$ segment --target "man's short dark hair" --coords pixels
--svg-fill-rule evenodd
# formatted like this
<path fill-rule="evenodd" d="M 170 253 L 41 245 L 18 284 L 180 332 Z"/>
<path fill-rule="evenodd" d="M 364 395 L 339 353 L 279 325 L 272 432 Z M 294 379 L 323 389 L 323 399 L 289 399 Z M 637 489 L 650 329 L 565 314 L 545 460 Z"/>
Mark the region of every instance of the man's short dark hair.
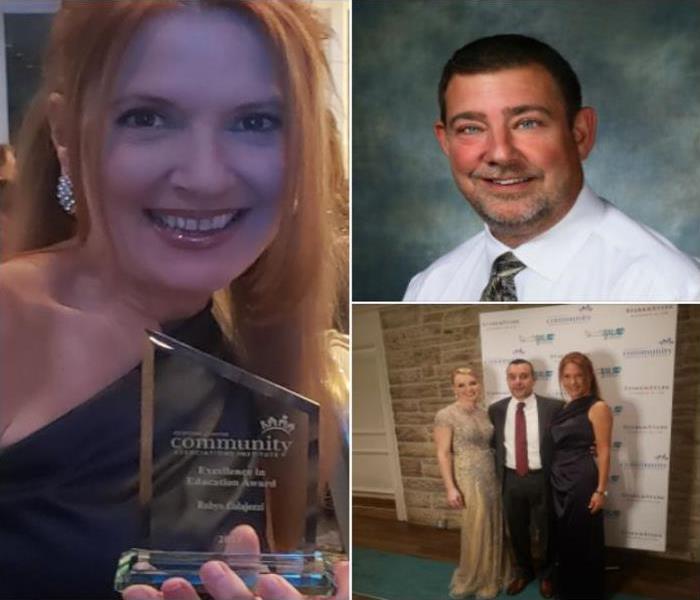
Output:
<path fill-rule="evenodd" d="M 580 83 L 570 64 L 552 47 L 534 38 L 517 34 L 503 34 L 478 39 L 457 50 L 444 66 L 438 90 L 438 97 L 441 121 L 445 124 L 446 116 L 445 93 L 452 76 L 475 74 L 490 73 L 506 69 L 535 65 L 539 65 L 548 71 L 560 90 L 564 99 L 568 120 L 571 125 L 582 104 Z"/>
<path fill-rule="evenodd" d="M 524 359 L 516 358 L 518 359 L 514 359 L 508 364 L 507 369 L 511 366 L 514 365 L 526 364 L 530 366 L 530 368 L 533 379 L 535 379 L 535 372 L 534 367 L 531 362 L 525 359 Z"/>

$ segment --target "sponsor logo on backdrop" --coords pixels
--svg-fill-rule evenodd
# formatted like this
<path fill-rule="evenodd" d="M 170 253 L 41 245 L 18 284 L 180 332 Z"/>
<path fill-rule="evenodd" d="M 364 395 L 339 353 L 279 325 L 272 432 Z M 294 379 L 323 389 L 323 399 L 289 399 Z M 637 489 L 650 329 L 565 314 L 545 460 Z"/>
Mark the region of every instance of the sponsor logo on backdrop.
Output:
<path fill-rule="evenodd" d="M 617 366 L 605 367 L 600 368 L 596 371 L 601 378 L 614 378 L 619 376 L 622 371 L 622 366 Z"/>
<path fill-rule="evenodd" d="M 609 478 L 612 483 L 618 483 L 620 478 L 620 476 L 618 475 L 611 475 Z"/>
<path fill-rule="evenodd" d="M 544 333 L 542 334 L 537 334 L 526 336 L 519 335 L 519 339 L 521 343 L 533 343 L 538 346 L 542 344 L 550 344 L 554 342 L 555 337 L 555 333 Z"/>
<path fill-rule="evenodd" d="M 586 337 L 593 338 L 597 338 L 599 337 L 605 340 L 616 338 L 623 338 L 625 331 L 625 327 L 618 327 L 616 328 L 606 328 L 598 330 L 585 330 Z"/>
<path fill-rule="evenodd" d="M 623 350 L 622 355 L 624 358 L 633 359 L 659 358 L 673 355 L 673 349 L 665 345 L 658 345 L 656 346 L 652 346 L 631 348 Z"/>
<path fill-rule="evenodd" d="M 623 443 L 620 441 L 613 441 L 612 445 L 613 449 L 618 450 L 622 447 Z"/>
<path fill-rule="evenodd" d="M 623 499 L 627 502 L 632 502 L 636 503 L 640 502 L 645 503 L 658 504 L 663 502 L 666 500 L 666 496 L 655 494 L 639 494 L 622 492 L 618 497 Z"/>
<path fill-rule="evenodd" d="M 617 519 L 621 516 L 621 512 L 620 510 L 616 510 L 606 509 L 605 511 L 604 509 L 604 514 L 607 519 Z"/>
<path fill-rule="evenodd" d="M 667 433 L 669 429 L 669 425 L 639 425 L 627 424 L 623 426 L 623 431 L 628 434 L 649 434 L 651 433 L 656 434 Z"/>
<path fill-rule="evenodd" d="M 546 319 L 546 325 L 555 325 L 559 326 L 566 325 L 574 325 L 584 323 L 590 321 L 592 317 L 590 314 L 579 314 L 575 315 L 557 315 L 550 317 Z"/>
<path fill-rule="evenodd" d="M 512 353 L 514 356 L 521 356 L 525 355 L 525 353 L 524 349 L 520 348 L 517 348 L 513 350 Z"/>
<path fill-rule="evenodd" d="M 671 387 L 670 385 L 623 385 L 623 392 L 639 395 L 647 395 L 662 394 L 670 391 Z"/>
<path fill-rule="evenodd" d="M 623 529 L 621 533 L 631 539 L 661 540 L 665 537 L 663 534 L 646 531 L 639 531 Z"/>
<path fill-rule="evenodd" d="M 488 320 L 484 319 L 482 322 L 482 328 L 490 330 L 514 329 L 518 327 L 520 323 L 520 319 L 510 318 L 500 318 L 502 319 Z"/>
<path fill-rule="evenodd" d="M 534 371 L 535 377 L 535 379 L 541 381 L 547 381 L 552 379 L 553 375 L 553 371 L 551 370 L 536 370 Z"/>
<path fill-rule="evenodd" d="M 663 346 L 664 345 L 674 345 L 674 340 L 670 336 L 659 341 L 659 345 Z"/>
<path fill-rule="evenodd" d="M 624 407 L 621 405 L 617 405 L 613 407 L 613 411 L 614 415 L 618 415 L 622 413 Z"/>
<path fill-rule="evenodd" d="M 494 358 L 490 358 L 484 361 L 484 364 L 495 365 L 507 365 L 513 360 L 512 357 L 498 357 Z"/>
<path fill-rule="evenodd" d="M 620 462 L 619 465 L 622 468 L 627 468 L 645 471 L 664 471 L 668 469 L 668 461 L 654 459 L 653 461 L 632 461 Z"/>
<path fill-rule="evenodd" d="M 629 316 L 636 317 L 654 316 L 668 314 L 675 306 L 667 303 L 666 305 L 638 305 L 627 307 L 625 311 Z"/>

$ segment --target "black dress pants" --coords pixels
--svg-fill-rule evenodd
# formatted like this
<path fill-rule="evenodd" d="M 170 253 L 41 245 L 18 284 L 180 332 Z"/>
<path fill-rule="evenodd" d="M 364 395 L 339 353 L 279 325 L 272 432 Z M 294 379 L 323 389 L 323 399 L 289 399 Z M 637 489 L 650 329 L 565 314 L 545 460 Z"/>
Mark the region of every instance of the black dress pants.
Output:
<path fill-rule="evenodd" d="M 551 536 L 551 514 L 548 490 L 548 483 L 542 470 L 532 471 L 521 477 L 513 470 L 505 468 L 505 472 L 503 496 L 505 516 L 509 531 L 516 564 L 516 576 L 529 579 L 535 577 L 535 572 L 531 547 L 531 524 L 538 529 L 544 555 L 544 562 L 540 574 L 542 578 L 551 578 L 553 552 Z"/>

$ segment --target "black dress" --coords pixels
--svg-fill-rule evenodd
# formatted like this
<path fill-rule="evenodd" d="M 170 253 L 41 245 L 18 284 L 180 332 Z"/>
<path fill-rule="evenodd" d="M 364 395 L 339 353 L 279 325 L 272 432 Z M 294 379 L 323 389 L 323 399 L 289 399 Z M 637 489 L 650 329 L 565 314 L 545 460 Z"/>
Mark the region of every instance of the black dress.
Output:
<path fill-rule="evenodd" d="M 117 559 L 123 550 L 144 545 L 144 512 L 139 508 L 137 483 L 139 440 L 140 366 L 71 411 L 27 437 L 0 451 L 0 599 L 104 599 L 118 597 L 113 588 Z M 170 335 L 204 351 L 223 357 L 222 336 L 209 309 L 167 331 Z M 191 511 L 184 506 L 173 521 L 173 531 L 184 523 L 195 523 L 199 529 L 197 540 L 188 539 L 185 543 L 191 550 L 206 550 L 222 527 L 234 527 L 236 515 L 223 524 L 221 514 L 214 511 Z M 174 364 L 165 359 L 166 364 L 156 364 L 162 374 L 169 372 L 167 383 L 201 395 L 204 385 L 190 373 L 172 373 Z M 235 398 L 236 427 L 247 428 L 246 398 Z M 245 522 L 251 525 L 264 537 L 265 514 L 250 512 L 245 517 Z M 154 444 L 164 443 L 156 430 Z M 156 479 L 155 497 L 157 502 L 159 485 Z M 159 487 L 168 486 L 168 481 L 162 481 Z"/>
<path fill-rule="evenodd" d="M 599 600 L 603 598 L 604 546 L 603 512 L 591 514 L 588 505 L 598 483 L 598 468 L 590 449 L 595 440 L 592 425 L 588 417 L 588 410 L 598 400 L 591 396 L 570 401 L 554 418 L 551 425 L 554 451 L 551 473 L 551 481 L 555 519 L 556 550 L 558 558 L 557 587 L 558 598 L 564 599 Z"/>

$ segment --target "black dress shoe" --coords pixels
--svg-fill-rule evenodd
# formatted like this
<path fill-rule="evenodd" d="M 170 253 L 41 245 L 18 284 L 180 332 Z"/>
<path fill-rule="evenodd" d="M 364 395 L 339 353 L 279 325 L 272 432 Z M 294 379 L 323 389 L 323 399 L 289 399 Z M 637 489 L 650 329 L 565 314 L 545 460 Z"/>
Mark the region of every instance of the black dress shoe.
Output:
<path fill-rule="evenodd" d="M 522 592 L 527 586 L 533 578 L 518 577 L 509 584 L 506 591 L 508 595 L 516 595 Z"/>

